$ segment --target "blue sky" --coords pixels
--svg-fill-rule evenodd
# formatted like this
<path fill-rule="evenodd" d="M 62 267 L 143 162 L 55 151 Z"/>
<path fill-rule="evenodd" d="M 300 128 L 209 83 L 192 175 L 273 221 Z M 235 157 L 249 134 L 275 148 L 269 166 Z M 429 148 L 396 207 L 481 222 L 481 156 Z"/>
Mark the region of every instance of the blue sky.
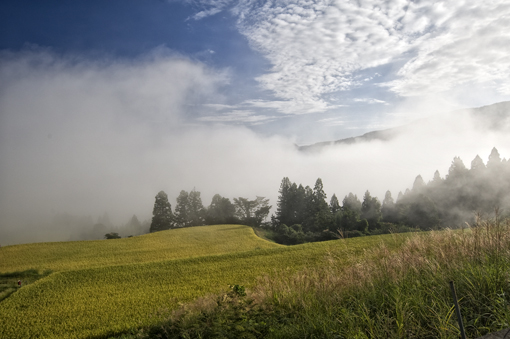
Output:
<path fill-rule="evenodd" d="M 282 1 L 177 0 L 163 1 L 110 0 L 106 1 L 4 1 L 2 6 L 0 50 L 18 52 L 36 48 L 50 50 L 54 58 L 81 57 L 89 61 L 104 58 L 124 60 L 135 60 L 159 50 L 182 57 L 220 73 L 225 77 L 217 86 L 218 95 L 187 109 L 189 123 L 243 124 L 263 135 L 281 134 L 292 138 L 300 144 L 358 135 L 368 131 L 390 127 L 422 116 L 424 112 L 408 109 L 422 102 L 430 114 L 461 107 L 479 106 L 510 99 L 508 49 L 510 42 L 508 26 L 509 5 L 504 1 L 479 2 L 473 1 L 383 1 L 379 0 L 351 1 L 290 0 Z M 479 96 L 470 95 L 475 90 Z"/>
<path fill-rule="evenodd" d="M 427 182 L 437 169 L 444 177 L 454 156 L 460 156 L 467 165 L 478 154 L 485 161 L 493 146 L 498 148 L 502 157 L 510 157 L 509 125 L 489 132 L 463 115 L 444 115 L 453 109 L 480 106 L 510 100 L 510 3 L 506 0 L 463 0 L 447 1 L 425 0 L 169 0 L 7 1 L 0 2 L 0 205 L 0 231 L 33 224 L 54 213 L 99 216 L 108 211 L 113 221 L 127 222 L 134 213 L 142 219 L 150 218 L 154 196 L 162 189 L 169 195 L 173 206 L 180 190 L 198 189 L 206 206 L 216 192 L 227 198 L 265 196 L 275 205 L 281 179 L 286 176 L 294 182 L 312 186 L 320 176 L 329 198 L 334 192 L 340 199 L 351 191 L 361 197 L 367 189 L 382 200 L 387 189 L 395 196 L 410 186 L 419 173 Z M 303 155 L 294 146 L 344 138 L 399 125 L 428 116 L 436 116 L 390 142 L 376 142 L 329 149 L 314 155 Z"/>

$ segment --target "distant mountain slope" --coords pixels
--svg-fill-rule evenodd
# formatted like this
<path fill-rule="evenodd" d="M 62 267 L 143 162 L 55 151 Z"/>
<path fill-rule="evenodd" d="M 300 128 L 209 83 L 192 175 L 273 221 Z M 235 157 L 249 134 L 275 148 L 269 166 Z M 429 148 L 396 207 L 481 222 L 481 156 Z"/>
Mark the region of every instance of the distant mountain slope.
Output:
<path fill-rule="evenodd" d="M 491 105 L 468 109 L 461 109 L 447 113 L 447 115 L 453 115 L 462 117 L 462 115 L 470 116 L 476 120 L 480 127 L 484 128 L 488 128 L 492 130 L 500 130 L 510 122 L 510 101 L 496 103 Z M 298 149 L 301 151 L 313 153 L 319 151 L 325 147 L 337 145 L 344 145 L 374 141 L 387 141 L 391 140 L 401 133 L 433 118 L 427 118 L 418 120 L 406 125 L 378 131 L 374 131 L 366 133 L 360 136 L 353 137 L 332 141 L 321 142 L 310 145 L 299 146 Z"/>

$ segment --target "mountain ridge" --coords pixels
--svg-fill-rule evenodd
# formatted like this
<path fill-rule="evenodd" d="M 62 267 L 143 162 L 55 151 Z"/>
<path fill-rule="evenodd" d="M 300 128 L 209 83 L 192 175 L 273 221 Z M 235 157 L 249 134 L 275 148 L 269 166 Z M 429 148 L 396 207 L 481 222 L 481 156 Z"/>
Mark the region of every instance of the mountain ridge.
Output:
<path fill-rule="evenodd" d="M 359 136 L 352 137 L 330 141 L 325 141 L 307 145 L 298 146 L 299 151 L 311 153 L 318 152 L 329 146 L 346 145 L 376 141 L 381 141 L 385 142 L 391 140 L 406 130 L 431 119 L 438 115 L 426 118 L 417 120 L 407 124 L 387 129 L 368 132 Z M 505 124 L 501 122 L 510 122 L 510 100 L 474 108 L 467 108 L 446 112 L 446 114 L 463 114 L 470 115 L 482 126 L 494 130 L 501 130 Z"/>

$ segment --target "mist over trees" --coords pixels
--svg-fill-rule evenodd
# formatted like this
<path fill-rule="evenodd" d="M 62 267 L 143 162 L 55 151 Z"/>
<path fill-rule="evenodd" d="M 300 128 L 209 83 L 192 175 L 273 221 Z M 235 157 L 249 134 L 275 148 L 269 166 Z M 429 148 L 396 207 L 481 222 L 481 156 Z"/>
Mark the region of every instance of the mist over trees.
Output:
<path fill-rule="evenodd" d="M 354 193 L 349 193 L 343 198 L 341 207 L 336 194 L 332 196 L 328 206 L 321 178 L 317 179 L 313 190 L 308 186 L 304 187 L 291 182 L 288 177 L 283 178 L 280 187 L 276 211 L 271 220 L 271 226 L 277 234 L 276 239 L 280 243 L 291 244 L 332 239 L 340 236 L 347 237 L 394 232 L 437 229 L 444 227 L 459 227 L 466 223 L 473 223 L 477 215 L 492 215 L 497 208 L 503 216 L 510 214 L 510 162 L 501 158 L 497 149 L 493 147 L 486 166 L 478 155 L 472 160 L 470 169 L 466 168 L 460 157 L 454 157 L 446 177 L 442 179 L 437 169 L 430 183 L 426 183 L 420 174 L 416 177 L 411 189 L 399 193 L 396 201 L 392 198 L 391 191 L 387 191 L 382 203 L 367 190 L 361 201 Z"/>
<path fill-rule="evenodd" d="M 398 216 L 397 222 L 406 223 L 424 229 L 439 227 L 455 227 L 460 226 L 466 222 L 472 223 L 476 214 L 485 215 L 493 214 L 495 209 L 499 209 L 505 215 L 509 213 L 510 205 L 510 163 L 506 160 L 501 158 L 497 149 L 493 148 L 490 154 L 486 166 L 478 155 L 471 161 L 471 169 L 467 168 L 459 157 L 454 157 L 445 179 L 441 178 L 437 170 L 433 179 L 427 184 L 423 183 L 421 176 L 417 177 L 412 189 L 397 200 L 392 212 Z"/>
<path fill-rule="evenodd" d="M 485 163 L 479 155 L 475 156 L 468 168 L 460 157 L 454 157 L 444 178 L 436 169 L 431 181 L 425 182 L 419 174 L 410 187 L 394 196 L 388 189 L 381 201 L 367 190 L 361 198 L 351 192 L 344 196 L 333 194 L 328 200 L 322 179 L 318 178 L 312 187 L 293 182 L 287 176 L 282 179 L 274 213 L 268 218 L 271 208 L 269 199 L 258 196 L 253 199 L 239 197 L 231 199 L 215 194 L 207 208 L 202 202 L 201 193 L 194 188 L 189 192 L 182 189 L 176 198 L 174 211 L 165 192 L 161 191 L 155 196 L 152 220 L 141 222 L 135 214 L 122 226 L 114 226 L 106 212 L 95 220 L 90 216 L 75 216 L 63 213 L 53 215 L 51 224 L 55 233 L 63 233 L 63 229 L 70 235 L 69 240 L 104 239 L 107 234 L 117 234 L 124 237 L 177 228 L 218 224 L 241 224 L 257 227 L 263 227 L 272 232 L 272 239 L 283 244 L 297 244 L 307 242 L 394 232 L 437 229 L 445 227 L 459 227 L 474 221 L 476 215 L 492 215 L 497 208 L 502 217 L 510 215 L 510 162 L 502 158 L 497 149 L 493 148 Z"/>

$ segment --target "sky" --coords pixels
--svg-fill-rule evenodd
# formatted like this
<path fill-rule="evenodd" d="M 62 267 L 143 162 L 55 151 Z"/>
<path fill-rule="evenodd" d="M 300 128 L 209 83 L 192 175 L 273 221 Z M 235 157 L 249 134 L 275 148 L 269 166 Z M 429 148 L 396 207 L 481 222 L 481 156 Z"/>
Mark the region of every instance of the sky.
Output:
<path fill-rule="evenodd" d="M 329 197 L 334 193 L 341 198 L 351 191 L 360 196 L 368 189 L 381 199 L 387 189 L 395 195 L 411 185 L 416 174 L 430 179 L 437 168 L 444 177 L 454 156 L 461 156 L 467 166 L 478 153 L 485 161 L 494 145 L 506 159 L 510 154 L 506 133 L 481 130 L 475 122 L 453 116 L 432 125 L 426 124 L 393 142 L 329 149 L 317 155 L 303 155 L 295 150 L 295 146 L 340 139 L 397 126 L 428 117 L 446 116 L 446 112 L 510 100 L 510 4 L 507 0 L 409 1 L 400 0 L 332 1 L 292 0 L 270 1 L 246 0 L 138 0 L 38 1 L 10 0 L 0 3 L 0 216 L 0 230 L 15 230 L 18 225 L 32 223 L 43 214 L 62 213 L 98 216 L 106 211 L 120 224 L 134 214 L 149 220 L 155 195 L 161 190 L 167 191 L 173 207 L 180 189 L 201 191 L 205 206 L 216 192 L 229 198 L 267 196 L 275 206 L 280 180 L 287 175 L 292 181 L 312 186 L 318 177 L 322 178 Z"/>

